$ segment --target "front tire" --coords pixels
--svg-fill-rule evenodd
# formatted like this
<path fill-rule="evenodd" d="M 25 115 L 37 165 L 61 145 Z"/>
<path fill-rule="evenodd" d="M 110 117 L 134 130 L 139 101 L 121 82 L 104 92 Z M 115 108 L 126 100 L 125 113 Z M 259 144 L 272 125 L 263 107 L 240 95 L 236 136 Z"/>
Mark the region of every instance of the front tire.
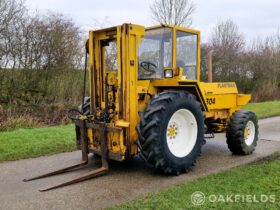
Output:
<path fill-rule="evenodd" d="M 254 151 L 257 144 L 258 138 L 258 122 L 255 113 L 251 112 L 252 111 L 238 110 L 240 111 L 235 112 L 231 117 L 228 125 L 226 134 L 228 147 L 231 152 L 235 154 L 243 155 L 247 155 L 252 153 Z"/>
<path fill-rule="evenodd" d="M 185 171 L 195 164 L 197 158 L 200 154 L 204 138 L 204 120 L 200 105 L 195 99 L 194 95 L 188 93 L 183 91 L 173 91 L 171 92 L 163 92 L 155 96 L 148 104 L 145 110 L 141 115 L 141 120 L 139 125 L 137 126 L 142 153 L 146 157 L 148 164 L 152 165 L 157 169 L 164 171 L 166 173 L 178 174 L 183 171 Z"/>

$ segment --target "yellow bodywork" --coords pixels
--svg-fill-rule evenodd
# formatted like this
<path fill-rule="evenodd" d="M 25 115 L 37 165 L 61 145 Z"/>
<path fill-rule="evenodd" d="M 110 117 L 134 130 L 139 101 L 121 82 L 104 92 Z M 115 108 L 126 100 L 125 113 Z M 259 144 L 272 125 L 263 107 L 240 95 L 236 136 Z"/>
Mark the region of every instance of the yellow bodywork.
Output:
<path fill-rule="evenodd" d="M 240 109 L 249 102 L 251 95 L 239 94 L 235 83 L 231 82 L 219 83 L 212 83 L 200 82 L 200 31 L 188 29 L 176 26 L 162 25 L 151 27 L 146 29 L 142 26 L 131 24 L 123 24 L 123 25 L 95 31 L 89 31 L 89 89 L 91 101 L 91 111 L 98 109 L 102 110 L 107 107 L 108 112 L 111 116 L 111 120 L 107 125 L 108 127 L 106 136 L 108 148 L 110 158 L 120 161 L 138 153 L 136 142 L 138 138 L 136 130 L 136 126 L 139 122 L 139 117 L 138 113 L 144 110 L 147 103 L 153 95 L 168 90 L 185 90 L 195 95 L 200 103 L 205 117 L 205 121 L 214 131 L 219 132 L 225 131 L 226 124 L 233 112 Z M 162 27 L 167 27 L 172 29 L 172 67 L 163 71 L 169 70 L 173 71 L 173 78 L 146 80 L 138 80 L 138 48 L 145 33 L 145 30 L 155 29 Z M 191 80 L 182 75 L 182 68 L 176 66 L 176 31 L 179 30 L 197 35 L 197 62 L 196 69 L 197 80 Z M 88 128 L 89 150 L 95 153 L 100 153 L 100 145 L 98 141 L 100 135 L 98 130 Z M 106 60 L 106 50 L 112 42 L 117 49 L 116 62 L 115 69 L 107 69 Z M 170 135 L 174 135 L 173 130 L 170 130 Z"/>

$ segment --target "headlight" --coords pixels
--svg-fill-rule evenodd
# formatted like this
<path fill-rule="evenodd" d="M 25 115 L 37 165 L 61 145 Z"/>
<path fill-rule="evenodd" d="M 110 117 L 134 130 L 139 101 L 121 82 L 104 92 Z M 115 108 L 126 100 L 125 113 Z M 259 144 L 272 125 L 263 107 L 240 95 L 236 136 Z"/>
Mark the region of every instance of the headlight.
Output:
<path fill-rule="evenodd" d="M 173 76 L 173 70 L 169 69 L 171 70 L 165 70 L 164 73 L 164 77 L 167 78 L 172 78 Z"/>

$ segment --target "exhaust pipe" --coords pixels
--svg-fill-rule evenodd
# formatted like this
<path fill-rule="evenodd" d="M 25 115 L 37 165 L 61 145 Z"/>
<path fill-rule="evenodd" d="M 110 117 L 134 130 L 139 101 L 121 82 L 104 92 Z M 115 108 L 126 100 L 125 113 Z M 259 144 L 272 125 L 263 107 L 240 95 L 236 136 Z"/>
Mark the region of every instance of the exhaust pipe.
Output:
<path fill-rule="evenodd" d="M 208 81 L 209 83 L 213 82 L 213 75 L 212 71 L 213 73 L 212 66 L 212 59 L 214 51 L 215 50 L 210 50 L 208 54 L 207 55 L 207 61 L 208 77 Z"/>

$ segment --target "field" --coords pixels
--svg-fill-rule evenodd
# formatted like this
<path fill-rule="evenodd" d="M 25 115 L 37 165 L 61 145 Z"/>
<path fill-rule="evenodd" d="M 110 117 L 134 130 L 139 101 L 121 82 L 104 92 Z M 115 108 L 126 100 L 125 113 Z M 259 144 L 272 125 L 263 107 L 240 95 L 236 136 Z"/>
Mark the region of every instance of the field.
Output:
<path fill-rule="evenodd" d="M 259 119 L 271 117 L 275 116 L 279 116 L 280 114 L 280 101 L 272 101 L 268 102 L 264 102 L 254 103 L 250 103 L 244 107 L 244 109 L 250 110 L 256 113 Z"/>
<path fill-rule="evenodd" d="M 73 125 L 65 125 L 63 126 L 55 126 L 46 128 L 42 128 L 22 129 L 10 132 L 0 132 L 0 161 L 15 160 L 36 157 L 46 155 L 50 155 L 63 152 L 71 151 L 75 150 L 75 130 Z"/>

